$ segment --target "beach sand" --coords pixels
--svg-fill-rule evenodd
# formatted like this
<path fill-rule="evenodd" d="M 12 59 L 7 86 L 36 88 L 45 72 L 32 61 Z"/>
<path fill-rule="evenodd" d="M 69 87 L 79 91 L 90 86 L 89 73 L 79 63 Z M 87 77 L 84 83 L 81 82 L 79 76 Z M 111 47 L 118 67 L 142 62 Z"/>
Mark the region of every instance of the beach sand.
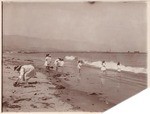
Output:
<path fill-rule="evenodd" d="M 79 74 L 76 68 L 76 61 L 65 61 L 66 64 L 62 73 L 60 69 L 57 73 L 55 70 L 53 70 L 46 72 L 43 65 L 43 62 L 39 60 L 31 58 L 26 58 L 22 56 L 16 56 L 9 54 L 3 54 L 3 85 L 2 90 L 3 94 L 2 98 L 3 112 L 84 112 L 103 112 L 108 109 L 112 107 L 126 99 L 132 96 L 146 88 L 147 84 L 146 83 L 147 81 L 146 74 L 138 74 L 123 72 L 119 73 L 115 71 L 110 70 L 105 74 L 98 69 L 87 66 L 84 66 L 82 69 L 81 74 Z M 28 82 L 30 82 L 29 86 L 25 86 L 21 83 L 19 87 L 14 87 L 13 84 L 18 77 L 18 73 L 12 69 L 17 64 L 33 64 L 36 68 L 37 74 L 37 78 L 33 78 Z M 80 80 L 77 79 L 80 78 Z"/>

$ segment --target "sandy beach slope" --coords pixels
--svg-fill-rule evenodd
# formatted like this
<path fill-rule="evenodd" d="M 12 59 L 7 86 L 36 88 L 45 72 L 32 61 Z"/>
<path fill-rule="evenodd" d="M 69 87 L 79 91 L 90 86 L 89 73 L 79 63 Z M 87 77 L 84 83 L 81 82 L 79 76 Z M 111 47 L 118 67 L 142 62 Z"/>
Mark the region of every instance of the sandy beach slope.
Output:
<path fill-rule="evenodd" d="M 83 67 L 82 71 L 80 76 L 75 69 L 72 62 L 66 61 L 67 65 L 64 68 L 63 73 L 59 71 L 51 70 L 50 72 L 46 72 L 43 66 L 43 62 L 40 62 L 40 60 L 36 60 L 31 58 L 27 58 L 19 56 L 15 57 L 11 55 L 5 55 L 4 53 L 3 58 L 3 88 L 2 86 L 3 92 L 3 104 L 2 102 L 4 112 L 77 112 L 81 111 L 88 112 L 103 112 L 108 109 L 114 106 L 118 103 L 139 92 L 146 88 L 146 77 L 143 73 L 136 77 L 130 73 L 122 72 L 121 75 L 113 71 L 108 71 L 106 76 L 98 69 L 93 68 L 86 66 Z M 14 87 L 13 84 L 17 78 L 18 74 L 17 72 L 13 71 L 13 67 L 19 64 L 33 64 L 36 68 L 37 73 L 37 77 L 30 80 L 29 86 L 24 86 L 23 82 L 19 87 Z M 77 77 L 80 77 L 80 80 L 79 82 Z M 103 86 L 102 84 L 103 81 Z"/>

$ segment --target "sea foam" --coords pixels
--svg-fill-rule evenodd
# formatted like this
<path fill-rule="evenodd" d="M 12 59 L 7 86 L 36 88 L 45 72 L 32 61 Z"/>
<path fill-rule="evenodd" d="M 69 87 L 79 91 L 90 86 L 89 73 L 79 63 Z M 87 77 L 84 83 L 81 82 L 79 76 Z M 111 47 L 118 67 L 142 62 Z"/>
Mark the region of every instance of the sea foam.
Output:
<path fill-rule="evenodd" d="M 141 67 L 137 67 L 125 66 L 121 64 L 120 67 L 122 71 L 124 71 L 136 73 L 146 73 L 146 69 Z M 102 61 L 98 61 L 94 62 L 85 61 L 85 64 L 99 68 L 103 67 L 102 66 Z M 117 70 L 117 63 L 116 63 L 112 61 L 110 62 L 106 62 L 106 68 L 108 69 Z"/>
<path fill-rule="evenodd" d="M 147 73 L 147 72 L 146 68 L 139 67 L 135 67 L 127 66 L 121 64 L 120 67 L 122 71 L 124 71 L 136 73 Z M 82 60 L 86 66 L 87 65 L 92 66 L 97 68 L 101 68 L 102 66 L 102 61 L 98 61 L 92 62 L 84 60 Z M 108 62 L 106 62 L 106 68 L 108 69 L 117 70 L 117 63 L 116 63 L 112 61 Z M 68 60 L 73 60 L 76 58 L 73 56 L 66 56 L 65 59 Z"/>
<path fill-rule="evenodd" d="M 65 59 L 68 60 L 74 60 L 76 58 L 73 56 L 65 56 Z"/>

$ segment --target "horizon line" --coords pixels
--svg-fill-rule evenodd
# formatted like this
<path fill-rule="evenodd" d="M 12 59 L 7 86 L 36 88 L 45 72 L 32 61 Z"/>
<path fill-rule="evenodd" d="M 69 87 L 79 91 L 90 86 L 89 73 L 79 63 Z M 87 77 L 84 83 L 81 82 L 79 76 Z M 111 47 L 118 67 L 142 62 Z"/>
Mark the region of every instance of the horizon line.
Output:
<path fill-rule="evenodd" d="M 148 52 L 134 51 L 121 51 L 123 52 L 119 51 L 110 51 L 112 52 L 108 51 L 41 51 L 27 50 L 28 51 L 22 50 L 18 50 L 20 51 L 14 50 L 3 50 L 3 52 L 10 51 L 12 51 L 20 53 L 70 53 L 68 52 L 72 53 L 70 52 L 79 53 L 146 53 Z"/>

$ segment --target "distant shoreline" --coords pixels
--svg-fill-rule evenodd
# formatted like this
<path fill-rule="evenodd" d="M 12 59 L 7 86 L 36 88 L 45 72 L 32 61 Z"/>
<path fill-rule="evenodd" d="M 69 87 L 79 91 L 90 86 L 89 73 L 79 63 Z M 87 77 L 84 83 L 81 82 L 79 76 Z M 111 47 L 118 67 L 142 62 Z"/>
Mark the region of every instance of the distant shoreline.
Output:
<path fill-rule="evenodd" d="M 46 52 L 42 51 L 37 52 L 39 51 L 17 51 L 7 50 L 3 50 L 3 54 L 4 52 L 8 52 L 12 53 L 10 52 L 21 53 L 29 54 L 34 53 L 101 53 L 114 54 L 147 54 L 147 52 L 110 52 L 96 51 L 44 51 Z"/>

